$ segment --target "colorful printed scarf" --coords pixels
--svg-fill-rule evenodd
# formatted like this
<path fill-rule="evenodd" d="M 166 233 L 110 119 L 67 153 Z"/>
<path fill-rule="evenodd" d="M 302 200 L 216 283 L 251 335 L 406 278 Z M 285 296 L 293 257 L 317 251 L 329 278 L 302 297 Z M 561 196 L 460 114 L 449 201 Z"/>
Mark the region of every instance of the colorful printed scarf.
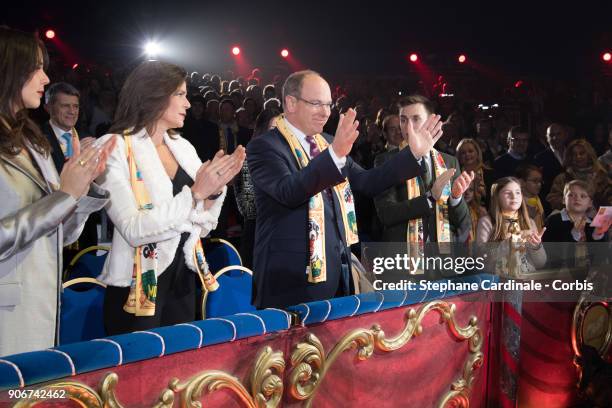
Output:
<path fill-rule="evenodd" d="M 440 199 L 436 202 L 435 209 L 435 217 L 438 247 L 440 253 L 449 253 L 451 238 L 449 218 L 448 200 L 451 193 L 451 186 L 449 181 L 444 187 Z M 408 253 L 410 257 L 419 258 L 424 257 L 423 220 L 419 218 L 408 220 L 407 235 Z M 432 148 L 430 152 L 432 165 L 436 180 L 447 169 L 442 156 L 437 150 Z M 407 190 L 409 200 L 421 196 L 421 189 L 419 181 L 424 185 L 421 176 L 406 180 Z M 405 148 L 407 144 L 403 143 L 401 148 Z M 423 271 L 415 271 L 419 274 Z"/>
<path fill-rule="evenodd" d="M 133 274 L 128 298 L 123 308 L 126 312 L 140 316 L 151 316 L 155 315 L 157 291 L 157 243 L 149 243 L 136 248 L 134 262 Z M 152 209 L 153 205 L 150 199 L 143 179 L 137 168 L 133 153 L 131 135 L 124 134 L 131 186 L 137 202 L 139 211 L 146 211 Z M 195 268 L 204 290 L 211 291 L 217 290 L 219 286 L 215 278 L 207 266 L 201 242 L 198 236 L 194 245 L 193 257 Z M 201 209 L 203 205 L 200 201 L 197 208 Z"/>
<path fill-rule="evenodd" d="M 135 252 L 133 274 L 128 298 L 123 308 L 128 313 L 134 314 L 137 316 L 153 316 L 155 313 L 157 290 L 157 243 L 149 243 L 137 247 Z M 143 180 L 140 173 L 137 168 L 133 153 L 132 147 L 131 136 L 124 135 L 129 170 L 130 172 L 130 183 L 137 202 L 139 211 L 146 211 L 152 209 L 153 205 L 150 199 Z"/>
<path fill-rule="evenodd" d="M 308 279 L 310 283 L 326 282 L 325 241 L 325 228 L 324 203 L 322 191 L 310 198 L 308 214 L 308 230 L 310 254 L 310 263 L 307 267 Z M 342 217 L 347 245 L 351 245 L 359 241 L 358 236 L 356 216 L 353 195 L 347 179 L 332 188 L 334 192 L 342 210 Z M 276 127 L 288 143 L 300 169 L 306 167 L 310 160 L 296 136 L 291 131 L 285 122 L 284 117 L 280 116 L 275 121 Z M 328 143 L 319 133 L 313 136 L 321 153 L 328 147 Z"/>

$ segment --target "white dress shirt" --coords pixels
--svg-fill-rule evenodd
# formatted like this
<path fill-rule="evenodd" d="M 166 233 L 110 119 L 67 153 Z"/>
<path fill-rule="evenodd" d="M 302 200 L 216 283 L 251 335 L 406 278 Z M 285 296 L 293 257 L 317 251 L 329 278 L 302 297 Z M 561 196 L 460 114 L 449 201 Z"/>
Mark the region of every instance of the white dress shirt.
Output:
<path fill-rule="evenodd" d="M 310 145 L 306 139 L 306 134 L 294 126 L 285 118 L 283 118 L 286 124 L 291 131 L 298 139 L 301 145 L 308 156 L 311 160 L 310 153 Z M 330 143 L 328 149 L 333 160 L 339 172 L 345 166 L 346 162 L 346 157 L 337 157 Z"/>
<path fill-rule="evenodd" d="M 51 119 L 49 122 L 54 133 L 59 143 L 61 148 L 65 155 L 66 150 L 67 148 L 67 144 L 66 140 L 62 137 L 63 134 L 68 133 L 73 137 L 72 128 L 71 129 L 67 131 L 62 129 L 55 124 Z"/>

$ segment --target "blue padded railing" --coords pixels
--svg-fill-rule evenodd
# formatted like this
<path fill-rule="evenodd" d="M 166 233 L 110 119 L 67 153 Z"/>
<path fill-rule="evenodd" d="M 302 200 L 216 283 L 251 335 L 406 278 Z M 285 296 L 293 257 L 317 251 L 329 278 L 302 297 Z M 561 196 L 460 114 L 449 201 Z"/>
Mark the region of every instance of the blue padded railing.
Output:
<path fill-rule="evenodd" d="M 417 289 L 408 291 L 393 291 L 389 290 L 373 292 L 301 304 L 289 307 L 288 310 L 297 313 L 303 325 L 319 323 L 369 313 L 410 305 L 476 292 L 481 290 L 449 290 L 443 291 Z M 497 276 L 486 274 L 477 274 L 452 279 L 453 282 L 477 283 L 479 288 L 481 283 L 485 279 L 495 282 L 500 281 Z"/>
<path fill-rule="evenodd" d="M 153 329 L 146 331 L 114 336 L 83 342 L 68 344 L 51 349 L 0 357 L 0 390 L 26 386 L 135 362 L 254 336 L 287 330 L 291 327 L 291 315 L 287 311 L 276 309 L 260 310 Z M 442 298 L 475 292 L 474 290 L 440 292 L 416 290 L 412 291 L 387 291 L 368 293 L 293 306 L 287 309 L 295 312 L 300 316 L 302 324 L 312 324 L 424 302 Z M 480 282 L 484 279 L 498 281 L 496 276 L 481 274 L 454 279 L 453 281 Z"/>

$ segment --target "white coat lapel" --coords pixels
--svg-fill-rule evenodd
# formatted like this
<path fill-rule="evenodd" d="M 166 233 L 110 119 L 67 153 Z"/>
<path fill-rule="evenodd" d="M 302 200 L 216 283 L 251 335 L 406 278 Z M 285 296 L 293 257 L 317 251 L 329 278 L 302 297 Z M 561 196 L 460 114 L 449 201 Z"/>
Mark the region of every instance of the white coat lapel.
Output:
<path fill-rule="evenodd" d="M 154 205 L 166 201 L 171 200 L 173 196 L 173 190 L 172 183 L 163 166 L 152 141 L 144 129 L 132 136 L 132 144 L 135 161 L 138 169 L 143 179 L 150 198 Z"/>

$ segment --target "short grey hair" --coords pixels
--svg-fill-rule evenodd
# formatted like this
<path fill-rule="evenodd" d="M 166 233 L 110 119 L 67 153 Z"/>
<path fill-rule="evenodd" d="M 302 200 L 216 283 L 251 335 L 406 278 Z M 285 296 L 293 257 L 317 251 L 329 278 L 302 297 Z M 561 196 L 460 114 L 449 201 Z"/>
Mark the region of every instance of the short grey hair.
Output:
<path fill-rule="evenodd" d="M 55 100 L 58 94 L 61 93 L 73 96 L 80 98 L 80 92 L 72 85 L 65 82 L 57 82 L 50 86 L 45 93 L 45 104 L 52 104 Z"/>
<path fill-rule="evenodd" d="M 312 75 L 317 76 L 321 76 L 318 72 L 311 70 L 304 70 L 295 72 L 288 76 L 283 85 L 282 90 L 282 103 L 284 107 L 286 96 L 292 95 L 296 97 L 300 96 L 302 88 L 304 78 Z"/>

